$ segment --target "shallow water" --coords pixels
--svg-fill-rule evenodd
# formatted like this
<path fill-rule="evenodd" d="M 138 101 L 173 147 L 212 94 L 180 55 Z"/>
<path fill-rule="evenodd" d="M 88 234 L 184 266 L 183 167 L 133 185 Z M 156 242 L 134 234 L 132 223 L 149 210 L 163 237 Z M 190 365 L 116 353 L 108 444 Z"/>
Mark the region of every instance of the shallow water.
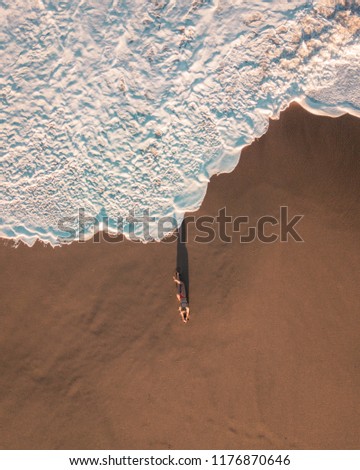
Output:
<path fill-rule="evenodd" d="M 130 214 L 141 215 L 146 211 L 155 219 L 149 226 L 150 236 L 159 239 L 158 222 L 161 217 L 169 217 L 167 227 L 181 222 L 184 212 L 198 208 L 202 201 L 211 175 L 232 170 L 238 162 L 241 148 L 266 132 L 270 117 L 275 117 L 292 101 L 298 101 L 312 112 L 336 116 L 348 112 L 360 116 L 360 3 L 352 1 L 339 2 L 202 0 L 182 1 L 97 0 L 85 1 L 6 0 L 0 3 L 1 41 L 3 45 L 1 64 L 1 137 L 0 236 L 20 240 L 30 245 L 38 238 L 53 245 L 65 242 L 66 228 L 72 227 L 74 240 L 79 237 L 78 220 L 79 208 L 88 219 L 81 236 L 90 236 L 94 232 L 90 217 L 108 217 L 108 226 L 114 229 L 123 216 L 121 228 L 127 233 L 133 230 L 136 236 L 145 237 L 141 224 L 131 224 L 126 219 Z"/>

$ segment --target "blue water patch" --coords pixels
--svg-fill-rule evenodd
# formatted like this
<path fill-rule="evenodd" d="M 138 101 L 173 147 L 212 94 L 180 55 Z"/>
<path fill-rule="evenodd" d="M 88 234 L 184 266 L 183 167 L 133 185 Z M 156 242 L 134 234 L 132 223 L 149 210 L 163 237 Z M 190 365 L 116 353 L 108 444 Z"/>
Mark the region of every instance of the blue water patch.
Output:
<path fill-rule="evenodd" d="M 125 235 L 134 234 L 145 242 L 148 238 L 141 224 L 128 222 L 128 217 L 149 215 L 149 236 L 159 240 L 159 219 L 166 218 L 180 224 L 185 211 L 196 210 L 203 200 L 210 177 L 218 173 L 231 171 L 237 164 L 242 148 L 266 132 L 270 118 L 275 117 L 295 99 L 313 112 L 335 116 L 348 112 L 360 116 L 360 59 L 360 9 L 358 1 L 255 1 L 141 0 L 72 2 L 6 0 L 0 4 L 1 37 L 4 48 L 0 81 L 0 133 L 2 153 L 0 157 L 0 236 L 23 241 L 31 245 L 38 239 L 55 246 L 93 235 L 95 217 L 99 228 L 117 231 L 120 218 Z M 79 227 L 79 212 L 88 218 L 89 224 Z"/>

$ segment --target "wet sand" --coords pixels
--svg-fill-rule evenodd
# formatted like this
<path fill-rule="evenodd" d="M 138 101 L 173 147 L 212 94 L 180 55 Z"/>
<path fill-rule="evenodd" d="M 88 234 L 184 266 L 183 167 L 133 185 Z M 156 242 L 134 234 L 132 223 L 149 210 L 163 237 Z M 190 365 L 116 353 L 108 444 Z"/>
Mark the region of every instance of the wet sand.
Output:
<path fill-rule="evenodd" d="M 294 104 L 276 121 L 272 121 L 268 133 L 245 150 L 234 172 L 212 178 L 203 205 L 195 215 L 215 215 L 223 206 L 231 216 L 248 215 L 252 224 L 263 215 L 279 216 L 280 206 L 289 206 L 289 216 L 304 214 L 296 228 L 305 242 L 239 243 L 240 234 L 234 231 L 232 244 L 216 239 L 210 244 L 194 243 L 196 229 L 189 224 L 188 257 L 191 321 L 185 326 L 179 319 L 172 276 L 177 263 L 177 243 L 143 245 L 126 241 L 120 244 L 86 242 L 55 249 L 37 244 L 32 249 L 22 245 L 15 249 L 5 242 L 0 245 L 1 278 L 0 283 L 0 448 L 5 449 L 287 449 L 359 448 L 360 442 L 360 324 L 359 307 L 360 261 L 360 120 L 349 116 L 334 119 L 312 115 Z"/>

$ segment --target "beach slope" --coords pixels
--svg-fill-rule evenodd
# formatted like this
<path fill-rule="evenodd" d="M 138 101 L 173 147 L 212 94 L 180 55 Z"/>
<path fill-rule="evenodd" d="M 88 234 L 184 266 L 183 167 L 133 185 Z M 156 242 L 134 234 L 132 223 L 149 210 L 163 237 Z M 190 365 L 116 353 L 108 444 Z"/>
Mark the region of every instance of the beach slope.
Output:
<path fill-rule="evenodd" d="M 234 241 L 228 244 L 217 237 L 211 244 L 199 244 L 193 240 L 198 231 L 189 223 L 188 258 L 191 319 L 185 326 L 179 319 L 172 276 L 177 262 L 177 243 L 77 243 L 55 249 L 37 244 L 31 248 L 21 245 L 16 249 L 4 240 L 0 247 L 1 279 L 0 352 L 0 445 L 2 449 L 214 449 L 360 448 L 360 407 L 360 322 L 359 311 L 360 259 L 359 237 L 360 223 L 360 120 L 348 115 L 334 119 L 312 115 L 294 104 L 272 123 L 267 134 L 244 150 L 235 171 L 212 178 L 203 205 L 195 215 L 215 216 L 224 206 L 230 216 L 249 216 L 251 225 L 264 215 L 279 217 L 280 206 L 288 206 L 289 216 L 304 215 L 296 227 L 304 242 L 287 241 L 239 243 L 240 233 L 227 228 Z"/>

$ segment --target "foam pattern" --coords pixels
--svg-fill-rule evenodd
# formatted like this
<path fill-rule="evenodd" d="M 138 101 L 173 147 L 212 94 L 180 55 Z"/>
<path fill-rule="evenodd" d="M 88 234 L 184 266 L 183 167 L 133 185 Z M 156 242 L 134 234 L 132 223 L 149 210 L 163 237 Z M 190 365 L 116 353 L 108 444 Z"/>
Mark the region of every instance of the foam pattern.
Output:
<path fill-rule="evenodd" d="M 322 1 L 158 0 L 0 0 L 1 65 L 0 138 L 0 236 L 32 244 L 38 239 L 56 246 L 64 242 L 59 224 L 66 217 L 77 217 L 80 207 L 89 216 L 108 216 L 110 228 L 115 228 L 118 217 L 148 211 L 155 219 L 150 228 L 151 235 L 158 240 L 157 223 L 161 217 L 173 217 L 179 225 L 185 211 L 197 209 L 203 200 L 209 179 L 214 174 L 230 171 L 237 165 L 242 147 L 266 132 L 270 118 L 275 118 L 295 99 L 313 112 L 336 116 L 347 112 L 360 116 L 360 6 L 358 1 Z M 135 224 L 135 234 L 144 240 L 142 229 Z M 90 223 L 86 236 L 91 236 L 92 228 Z M 130 226 L 124 224 L 125 235 Z"/>

